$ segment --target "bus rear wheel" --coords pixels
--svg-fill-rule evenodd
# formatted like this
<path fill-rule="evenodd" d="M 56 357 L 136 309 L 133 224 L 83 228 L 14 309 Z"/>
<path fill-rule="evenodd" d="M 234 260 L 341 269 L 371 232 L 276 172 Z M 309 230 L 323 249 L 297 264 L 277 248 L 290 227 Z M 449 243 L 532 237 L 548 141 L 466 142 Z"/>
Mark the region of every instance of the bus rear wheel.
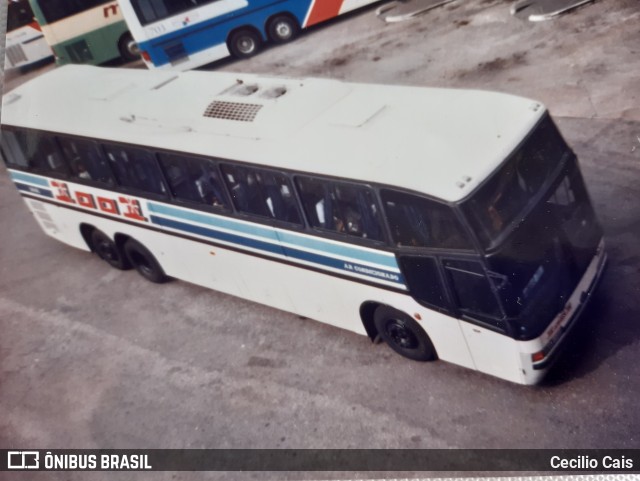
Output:
<path fill-rule="evenodd" d="M 94 229 L 91 233 L 91 248 L 98 256 L 98 257 L 106 262 L 111 266 L 117 269 L 123 270 L 128 269 L 131 267 L 123 252 L 119 249 L 115 242 L 111 240 L 108 236 L 98 229 Z"/>
<path fill-rule="evenodd" d="M 234 57 L 242 59 L 251 57 L 258 53 L 261 47 L 262 41 L 259 34 L 256 31 L 248 29 L 243 29 L 232 33 L 227 42 L 229 50 Z"/>
<path fill-rule="evenodd" d="M 379 306 L 374 313 L 374 322 L 377 330 L 381 338 L 397 353 L 407 358 L 418 361 L 429 361 L 437 359 L 437 355 L 434 347 L 428 336 L 416 321 L 404 313 L 400 311 L 387 306 Z"/>
<path fill-rule="evenodd" d="M 138 272 L 138 273 L 151 282 L 158 283 L 163 283 L 168 281 L 169 279 L 158 262 L 150 251 L 140 243 L 132 239 L 128 239 L 124 245 L 124 250 L 129 261 Z"/>
<path fill-rule="evenodd" d="M 269 21 L 268 28 L 267 28 L 270 39 L 276 44 L 280 44 L 288 42 L 294 39 L 297 35 L 299 31 L 299 25 L 295 19 L 287 15 L 277 15 Z"/>

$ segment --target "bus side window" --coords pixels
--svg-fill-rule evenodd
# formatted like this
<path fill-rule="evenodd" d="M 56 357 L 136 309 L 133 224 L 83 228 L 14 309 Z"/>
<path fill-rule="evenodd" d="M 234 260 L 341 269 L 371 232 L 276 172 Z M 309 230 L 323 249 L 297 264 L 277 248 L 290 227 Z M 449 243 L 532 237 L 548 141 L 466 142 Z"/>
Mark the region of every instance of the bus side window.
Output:
<path fill-rule="evenodd" d="M 28 161 L 17 140 L 15 133 L 12 131 L 3 130 L 1 136 L 3 156 L 5 161 L 9 167 L 13 167 L 25 169 L 28 168 Z"/>
<path fill-rule="evenodd" d="M 132 0 L 132 4 L 142 25 L 144 25 L 165 17 L 170 16 L 166 6 L 162 0 Z"/>
<path fill-rule="evenodd" d="M 234 203 L 238 210 L 245 213 L 274 219 L 298 225 L 302 224 L 293 190 L 288 178 L 282 174 L 239 166 L 221 165 L 222 170 Z"/>
<path fill-rule="evenodd" d="M 333 231 L 355 237 L 382 241 L 383 237 L 380 221 L 379 211 L 372 192 L 368 187 L 303 177 L 298 177 L 296 182 L 298 187 L 304 208 L 312 227 Z"/>
<path fill-rule="evenodd" d="M 99 182 L 110 185 L 114 185 L 113 175 L 106 160 L 102 154 L 98 145 L 94 142 L 86 140 L 59 137 L 58 141 L 63 154 L 66 159 L 70 169 L 72 177 L 82 180 Z"/>
<path fill-rule="evenodd" d="M 20 149 L 26 158 L 29 170 L 39 173 L 48 174 L 68 175 L 68 170 L 61 153 L 53 137 L 36 131 L 17 131 L 15 134 Z"/>
<path fill-rule="evenodd" d="M 394 242 L 399 246 L 459 249 L 472 249 L 472 245 L 466 236 L 453 211 L 449 206 L 418 196 L 385 189 L 380 192 Z"/>
<path fill-rule="evenodd" d="M 202 5 L 215 2 L 220 0 L 133 0 L 131 2 L 142 25 L 157 21 L 195 8 Z"/>
<path fill-rule="evenodd" d="M 286 176 L 279 174 L 265 171 L 261 173 L 259 178 L 267 206 L 272 217 L 282 221 L 298 224 L 302 223 L 296 200 L 294 196 L 292 185 Z"/>
<path fill-rule="evenodd" d="M 159 161 L 165 173 L 165 177 L 169 183 L 170 190 L 175 198 L 182 201 L 204 204 L 204 205 L 229 209 L 228 201 L 221 183 L 216 165 L 208 160 L 172 154 L 158 154 Z"/>
<path fill-rule="evenodd" d="M 110 145 L 104 145 L 104 148 L 115 175 L 117 181 L 121 186 L 159 195 L 166 195 L 166 189 L 162 180 L 162 175 L 153 153 L 139 148 Z"/>

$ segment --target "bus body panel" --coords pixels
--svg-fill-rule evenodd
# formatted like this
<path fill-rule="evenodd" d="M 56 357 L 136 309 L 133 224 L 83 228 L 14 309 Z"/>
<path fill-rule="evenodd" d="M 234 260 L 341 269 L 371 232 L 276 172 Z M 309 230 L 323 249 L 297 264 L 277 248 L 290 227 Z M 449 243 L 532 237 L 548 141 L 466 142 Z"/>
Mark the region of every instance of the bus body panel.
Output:
<path fill-rule="evenodd" d="M 117 43 L 112 40 L 120 37 L 127 32 L 127 27 L 124 21 L 119 21 L 76 37 L 61 41 L 57 41 L 52 48 L 56 54 L 56 61 L 58 65 L 63 65 L 69 63 L 101 64 L 119 57 L 120 53 Z"/>
<path fill-rule="evenodd" d="M 5 54 L 6 62 L 5 67 L 8 69 L 26 67 L 49 58 L 54 55 L 41 31 L 37 23 L 35 21 L 31 24 L 6 33 L 6 39 Z"/>
<path fill-rule="evenodd" d="M 118 43 L 120 39 L 128 30 L 127 26 L 116 1 L 105 3 L 76 14 L 51 22 L 46 20 L 42 10 L 38 4 L 39 0 L 30 0 L 35 14 L 42 26 L 42 32 L 55 54 L 57 65 L 64 65 L 70 63 L 83 63 L 96 65 L 104 63 L 117 58 L 121 56 Z"/>
<path fill-rule="evenodd" d="M 374 302 L 390 306 L 416 317 L 436 346 L 439 359 L 476 370 L 476 365 L 467 347 L 459 321 L 423 307 L 406 294 L 361 283 L 357 276 L 350 280 L 335 276 L 329 269 L 324 273 L 289 265 L 285 255 L 268 259 L 202 243 L 208 241 L 204 235 L 201 242 L 177 236 L 185 234 L 180 229 L 161 227 L 157 231 L 158 225 L 152 223 L 152 204 L 157 210 L 160 203 L 91 187 L 10 170 L 10 174 L 20 191 L 41 199 L 24 198 L 46 234 L 71 246 L 85 250 L 90 250 L 80 232 L 80 225 L 85 224 L 95 227 L 113 239 L 118 234 L 124 234 L 137 240 L 149 249 L 169 276 L 293 313 L 363 335 L 367 335 L 359 313 L 364 302 Z M 342 251 L 344 259 L 349 253 L 358 257 L 349 259 L 355 265 L 366 262 L 362 259 L 372 254 L 372 259 L 387 258 L 384 262 L 391 266 L 395 261 L 387 252 L 356 248 L 348 244 L 330 242 L 326 254 L 336 255 Z M 117 201 L 123 199 L 139 201 L 143 221 L 125 218 L 127 204 Z M 257 231 L 273 231 L 273 239 L 284 239 L 283 250 L 292 243 L 291 235 L 278 238 L 277 229 L 259 225 Z M 292 234 L 315 242 L 302 243 L 319 252 L 319 244 L 328 244 L 325 239 Z M 117 206 L 118 214 L 107 214 L 98 204 L 106 199 L 112 201 L 112 206 Z M 198 212 L 197 216 L 218 217 Z M 66 201 L 56 200 L 62 194 Z"/>
<path fill-rule="evenodd" d="M 504 335 L 486 328 L 473 324 L 462 322 L 461 326 L 467 345 L 479 371 L 486 373 L 517 383 L 523 383 L 523 378 L 521 367 L 518 362 L 512 362 L 519 357 L 519 353 L 517 341 Z M 489 344 L 492 349 L 486 349 Z"/>
<path fill-rule="evenodd" d="M 27 0 L 12 0 L 7 6 L 5 57 L 5 66 L 7 70 L 15 68 L 26 68 L 54 56 L 42 32 L 39 24 L 34 18 L 34 14 Z"/>
<path fill-rule="evenodd" d="M 120 6 L 133 35 L 142 51 L 147 53 L 149 60 L 145 59 L 145 63 L 151 68 L 188 70 L 225 57 L 230 54 L 226 42 L 231 32 L 238 28 L 251 27 L 259 33 L 263 41 L 268 40 L 267 21 L 274 15 L 284 13 L 291 15 L 303 29 L 372 3 L 376 0 L 220 0 L 148 24 L 142 25 L 130 1 L 120 1 Z"/>

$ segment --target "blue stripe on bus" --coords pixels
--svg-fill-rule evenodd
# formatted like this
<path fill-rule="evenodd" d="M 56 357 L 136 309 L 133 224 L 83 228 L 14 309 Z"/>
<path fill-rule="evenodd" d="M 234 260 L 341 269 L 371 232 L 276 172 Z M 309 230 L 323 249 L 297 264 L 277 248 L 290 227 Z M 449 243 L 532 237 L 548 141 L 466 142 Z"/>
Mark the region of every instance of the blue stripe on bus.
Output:
<path fill-rule="evenodd" d="M 53 194 L 50 190 L 44 189 L 37 187 L 20 183 L 15 181 L 14 183 L 18 190 L 32 193 L 51 198 L 53 198 Z"/>
<path fill-rule="evenodd" d="M 48 180 L 43 178 L 34 176 L 26 173 L 20 172 L 10 171 L 9 174 L 13 181 L 21 181 L 37 185 L 48 188 L 50 187 Z"/>
<path fill-rule="evenodd" d="M 321 251 L 331 254 L 353 259 L 360 261 L 374 263 L 386 267 L 394 269 L 398 269 L 397 261 L 394 255 L 390 254 L 386 255 L 382 253 L 367 251 L 346 245 L 336 244 L 315 238 L 303 236 L 287 232 L 277 232 L 281 242 L 295 245 L 299 247 Z"/>
<path fill-rule="evenodd" d="M 152 223 L 166 227 L 184 231 L 203 236 L 263 251 L 284 256 L 284 252 L 279 245 L 253 239 L 230 233 L 222 232 L 204 227 L 152 215 L 150 217 Z"/>
<path fill-rule="evenodd" d="M 209 225 L 213 227 L 231 230 L 244 234 L 262 237 L 274 242 L 279 242 L 276 233 L 271 229 L 256 225 L 247 224 L 220 217 L 215 217 L 193 211 L 177 209 L 167 205 L 148 202 L 147 206 L 150 212 L 154 212 L 158 214 L 176 217 L 180 219 Z"/>
<path fill-rule="evenodd" d="M 273 242 L 292 244 L 293 248 L 312 249 L 324 254 L 340 256 L 356 262 L 366 262 L 399 271 L 395 256 L 378 252 L 374 252 L 347 245 L 342 245 L 289 232 L 279 231 L 257 225 L 251 225 L 219 217 L 214 217 L 206 214 L 174 208 L 166 205 L 148 202 L 147 206 L 150 212 L 208 225 L 218 228 L 232 230 L 238 233 L 261 237 Z"/>
<path fill-rule="evenodd" d="M 373 268 L 360 264 L 349 261 L 345 261 L 331 257 L 290 248 L 284 247 L 285 253 L 288 258 L 309 262 L 323 266 L 341 270 L 347 272 L 396 283 L 404 286 L 404 282 L 402 278 L 401 274 L 381 269 Z"/>
<path fill-rule="evenodd" d="M 289 248 L 283 250 L 280 246 L 270 243 L 223 232 L 154 215 L 150 215 L 151 223 L 158 225 L 234 244 L 241 247 L 250 248 L 290 258 L 315 264 L 320 266 L 340 270 L 346 273 L 362 275 L 374 279 L 392 282 L 400 286 L 404 286 L 404 282 L 400 274 L 385 270 L 372 268 L 361 264 L 345 261 L 322 255 Z"/>

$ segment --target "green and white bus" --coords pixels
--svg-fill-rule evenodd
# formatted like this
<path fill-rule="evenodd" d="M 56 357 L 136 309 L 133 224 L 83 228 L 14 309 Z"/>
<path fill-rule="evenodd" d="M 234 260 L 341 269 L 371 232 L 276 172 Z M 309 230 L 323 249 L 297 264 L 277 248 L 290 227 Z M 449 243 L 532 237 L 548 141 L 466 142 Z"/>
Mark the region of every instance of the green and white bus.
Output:
<path fill-rule="evenodd" d="M 575 157 L 542 104 L 514 96 L 488 92 L 355 84 L 319 79 L 287 79 L 228 73 L 152 71 L 65 66 L 24 84 L 4 98 L 2 148 L 12 179 L 45 233 L 71 246 L 92 251 L 116 269 L 134 267 L 148 280 L 161 283 L 169 276 L 242 297 L 381 340 L 404 357 L 420 361 L 440 359 L 518 383 L 534 384 L 543 377 L 588 302 L 606 263 L 604 240 Z"/>
<path fill-rule="evenodd" d="M 55 54 L 56 63 L 60 65 L 69 63 L 80 64 L 101 64 L 121 57 L 126 61 L 136 60 L 139 56 L 137 47 L 122 16 L 118 3 L 114 0 L 29 0 L 32 9 L 46 39 Z"/>

